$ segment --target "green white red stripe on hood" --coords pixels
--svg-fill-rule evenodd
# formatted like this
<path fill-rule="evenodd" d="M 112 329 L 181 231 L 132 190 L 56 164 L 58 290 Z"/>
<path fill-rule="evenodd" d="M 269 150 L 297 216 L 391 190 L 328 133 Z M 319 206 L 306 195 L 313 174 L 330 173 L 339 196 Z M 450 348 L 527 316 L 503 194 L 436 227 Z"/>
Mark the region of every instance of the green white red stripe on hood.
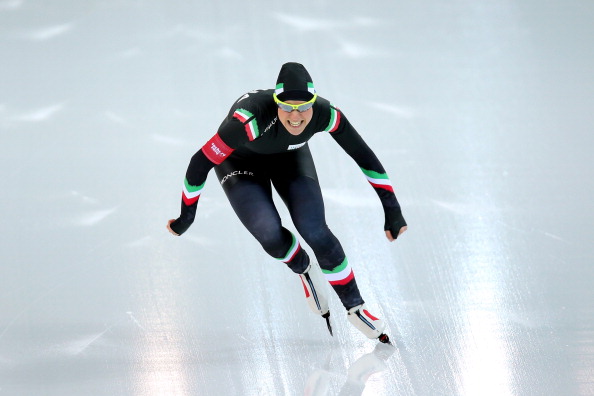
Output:
<path fill-rule="evenodd" d="M 243 109 L 238 109 L 234 111 L 233 117 L 237 119 L 244 124 L 245 130 L 247 134 L 249 141 L 252 141 L 257 138 L 260 134 L 256 119 L 252 113 L 247 110 Z"/>
<path fill-rule="evenodd" d="M 184 179 L 183 189 L 182 193 L 182 197 L 185 205 L 189 206 L 197 202 L 199 198 L 205 183 L 198 186 L 194 186 L 189 183 L 187 179 Z"/>
<path fill-rule="evenodd" d="M 284 83 L 280 83 L 275 86 L 275 93 L 277 96 L 283 93 L 284 91 Z M 316 92 L 313 82 L 307 82 L 307 89 L 312 95 L 317 93 Z"/>
<path fill-rule="evenodd" d="M 385 173 L 381 173 L 361 168 L 362 171 L 370 184 L 375 188 L 381 188 L 391 192 L 394 192 L 393 188 L 387 174 Z"/>
<path fill-rule="evenodd" d="M 351 266 L 346 257 L 341 264 L 332 270 L 328 270 L 322 269 L 322 273 L 323 272 L 328 282 L 332 285 L 344 285 L 351 281 L 355 277 Z"/>

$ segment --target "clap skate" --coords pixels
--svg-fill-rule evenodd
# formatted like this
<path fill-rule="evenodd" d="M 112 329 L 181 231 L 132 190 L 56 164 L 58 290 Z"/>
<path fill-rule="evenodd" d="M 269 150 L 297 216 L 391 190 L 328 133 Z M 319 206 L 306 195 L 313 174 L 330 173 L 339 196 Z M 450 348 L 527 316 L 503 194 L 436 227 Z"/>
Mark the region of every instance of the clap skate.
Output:
<path fill-rule="evenodd" d="M 330 321 L 330 315 L 328 303 L 327 282 L 321 270 L 317 264 L 313 263 L 307 267 L 303 274 L 299 274 L 304 289 L 306 300 L 312 312 L 320 315 L 326 319 L 327 326 L 330 333 L 332 336 L 332 329 Z"/>
<path fill-rule="evenodd" d="M 385 323 L 380 319 L 370 313 L 366 308 L 365 304 L 361 304 L 350 309 L 347 316 L 348 320 L 369 339 L 377 339 L 383 343 L 391 344 L 388 335 L 382 332 L 385 330 Z"/>

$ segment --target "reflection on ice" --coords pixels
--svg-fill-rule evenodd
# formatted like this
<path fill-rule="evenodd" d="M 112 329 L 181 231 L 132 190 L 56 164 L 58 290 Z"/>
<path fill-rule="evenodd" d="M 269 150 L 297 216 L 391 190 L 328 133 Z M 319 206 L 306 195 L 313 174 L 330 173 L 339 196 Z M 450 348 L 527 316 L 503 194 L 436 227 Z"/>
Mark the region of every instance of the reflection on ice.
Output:
<path fill-rule="evenodd" d="M 377 49 L 372 48 L 365 44 L 361 43 L 356 43 L 352 41 L 343 40 L 339 40 L 338 46 L 339 48 L 338 53 L 349 58 L 358 59 L 366 59 L 369 57 L 389 57 L 393 55 L 389 50 Z"/>
<path fill-rule="evenodd" d="M 40 29 L 30 33 L 26 34 L 27 38 L 33 41 L 44 41 L 52 39 L 56 37 L 64 34 L 68 32 L 73 29 L 73 24 L 69 23 L 67 24 L 62 24 L 48 27 Z"/>
<path fill-rule="evenodd" d="M 59 103 L 44 107 L 19 115 L 14 116 L 9 119 L 14 121 L 29 122 L 40 122 L 45 121 L 64 109 L 65 105 L 64 103 Z"/>
<path fill-rule="evenodd" d="M 339 380 L 342 384 L 339 396 L 360 396 L 365 389 L 368 381 L 371 376 L 387 369 L 386 361 L 393 355 L 396 350 L 394 346 L 382 344 L 378 344 L 373 351 L 363 355 L 350 365 L 347 371 L 346 376 L 331 372 L 326 369 L 320 369 L 313 372 L 308 378 L 305 388 L 304 396 L 325 396 L 330 394 L 333 380 Z M 368 388 L 370 394 L 380 394 L 379 389 L 375 391 Z"/>
<path fill-rule="evenodd" d="M 368 105 L 373 108 L 379 110 L 387 112 L 399 118 L 404 119 L 410 119 L 414 118 L 418 115 L 415 110 L 409 107 L 401 106 L 397 106 L 390 104 L 382 102 L 369 102 Z"/>
<path fill-rule="evenodd" d="M 509 291 L 509 285 L 505 283 L 502 268 L 506 268 L 505 263 L 507 255 L 506 248 L 498 237 L 496 226 L 497 222 L 485 221 L 480 218 L 468 218 L 466 222 L 468 228 L 460 237 L 465 240 L 467 246 L 474 247 L 467 249 L 464 270 L 460 272 L 462 279 L 460 288 L 456 291 L 460 298 L 460 314 L 464 319 L 460 321 L 461 328 L 460 351 L 459 359 L 460 369 L 461 394 L 466 395 L 484 394 L 495 395 L 514 394 L 512 387 L 512 372 L 509 345 L 503 321 L 507 310 L 502 301 L 503 295 Z M 495 202 L 481 202 L 489 208 L 497 207 Z M 480 191 L 482 183 L 475 183 L 473 188 Z"/>
<path fill-rule="evenodd" d="M 375 208 L 377 205 L 377 199 L 374 197 L 369 195 L 367 196 L 363 196 L 355 193 L 351 190 L 341 189 L 324 188 L 322 192 L 325 200 L 330 203 L 330 202 L 338 204 L 345 207 L 368 207 Z"/>
<path fill-rule="evenodd" d="M 0 11 L 1 9 L 10 10 L 15 10 L 19 8 L 23 5 L 24 1 L 25 0 L 4 0 L 0 2 Z"/>
<path fill-rule="evenodd" d="M 180 139 L 170 136 L 158 134 L 153 134 L 152 136 L 153 140 L 159 143 L 161 143 L 173 146 L 183 146 L 185 142 L 181 139 Z"/>
<path fill-rule="evenodd" d="M 85 214 L 81 216 L 75 220 L 75 224 L 81 226 L 91 226 L 95 225 L 103 220 L 113 213 L 118 209 L 113 207 L 112 209 L 108 209 L 96 211 Z"/>
<path fill-rule="evenodd" d="M 325 19 L 306 17 L 293 14 L 289 14 L 281 12 L 277 12 L 272 14 L 277 20 L 283 24 L 297 29 L 303 31 L 333 31 L 339 28 L 345 28 L 349 29 L 354 28 L 365 28 L 371 26 L 377 26 L 378 21 L 372 18 L 356 17 L 348 20 L 340 19 Z"/>

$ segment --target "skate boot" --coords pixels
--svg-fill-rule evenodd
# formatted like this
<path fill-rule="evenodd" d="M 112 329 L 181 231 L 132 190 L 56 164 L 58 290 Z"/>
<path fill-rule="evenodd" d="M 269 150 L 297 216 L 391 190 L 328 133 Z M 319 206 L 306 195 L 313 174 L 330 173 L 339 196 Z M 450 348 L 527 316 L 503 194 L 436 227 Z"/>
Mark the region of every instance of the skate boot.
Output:
<path fill-rule="evenodd" d="M 364 304 L 353 307 L 349 310 L 347 317 L 350 322 L 367 337 L 370 339 L 377 339 L 383 343 L 390 343 L 389 337 L 382 332 L 385 330 L 385 323 L 380 319 L 376 317 L 369 312 Z"/>
<path fill-rule="evenodd" d="M 312 312 L 320 315 L 326 319 L 329 332 L 332 336 L 332 330 L 330 322 L 330 315 L 328 301 L 327 282 L 321 270 L 317 264 L 313 263 L 308 266 L 305 272 L 299 275 L 304 289 L 306 300 Z"/>

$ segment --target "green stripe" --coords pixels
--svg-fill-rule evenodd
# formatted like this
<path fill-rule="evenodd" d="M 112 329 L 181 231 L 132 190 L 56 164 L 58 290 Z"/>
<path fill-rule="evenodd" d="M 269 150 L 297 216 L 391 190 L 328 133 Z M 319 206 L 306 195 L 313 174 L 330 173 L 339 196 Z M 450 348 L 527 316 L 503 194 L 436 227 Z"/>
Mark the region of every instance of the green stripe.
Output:
<path fill-rule="evenodd" d="M 334 125 L 336 117 L 336 110 L 333 108 L 331 108 L 331 118 L 328 127 L 324 130 L 326 131 L 330 131 Z"/>
<path fill-rule="evenodd" d="M 249 122 L 249 123 L 252 127 L 254 135 L 254 139 L 255 138 L 259 137 L 260 134 L 257 122 L 256 123 L 256 118 Z"/>
<path fill-rule="evenodd" d="M 194 192 L 198 191 L 202 189 L 205 183 L 205 182 L 198 186 L 190 185 L 187 179 L 184 179 L 184 182 L 186 190 L 191 193 Z"/>
<path fill-rule="evenodd" d="M 388 175 L 385 173 L 379 173 L 374 171 L 363 169 L 365 168 L 360 168 L 365 175 L 371 178 L 376 179 L 388 179 Z"/>
<path fill-rule="evenodd" d="M 246 116 L 249 118 L 253 117 L 253 114 L 250 112 L 244 109 L 237 109 L 236 112 L 240 113 Z"/>
<path fill-rule="evenodd" d="M 338 273 L 345 269 L 347 267 L 348 263 L 348 261 L 346 257 L 345 258 L 341 264 L 333 269 L 334 270 L 328 270 L 322 269 L 323 273 L 328 274 Z"/>
<path fill-rule="evenodd" d="M 284 257 L 278 258 L 276 259 L 282 261 L 286 260 L 288 256 L 293 250 L 297 242 L 297 240 L 295 236 L 291 233 L 292 239 L 292 243 L 290 247 Z"/>

